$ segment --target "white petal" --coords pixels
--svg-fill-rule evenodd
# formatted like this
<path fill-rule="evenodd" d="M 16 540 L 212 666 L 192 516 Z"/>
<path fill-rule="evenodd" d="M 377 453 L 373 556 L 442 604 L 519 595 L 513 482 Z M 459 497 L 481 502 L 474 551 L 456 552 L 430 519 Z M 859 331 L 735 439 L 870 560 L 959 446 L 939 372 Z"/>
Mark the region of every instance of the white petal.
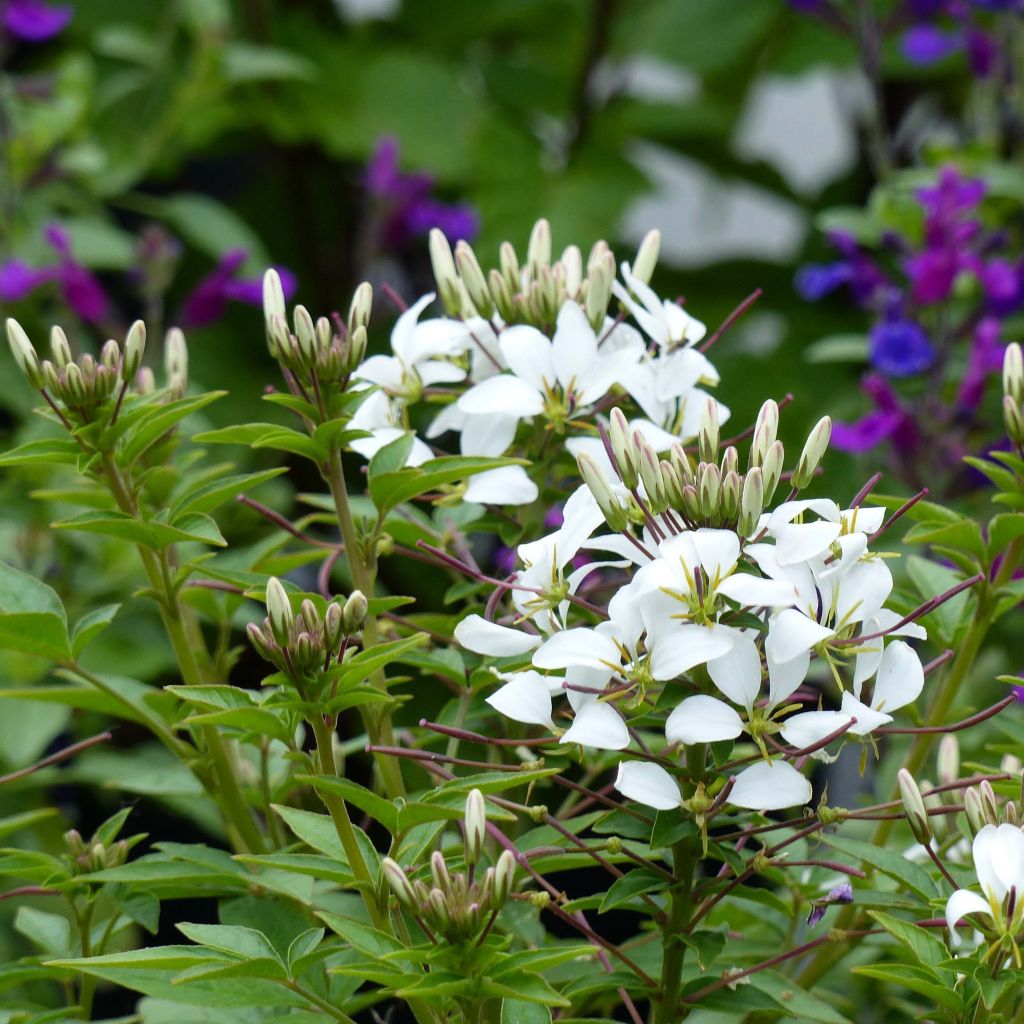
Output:
<path fill-rule="evenodd" d="M 543 669 L 556 669 L 576 665 L 597 669 L 609 669 L 620 664 L 621 655 L 610 637 L 587 628 L 576 628 L 554 633 L 533 655 L 533 665 Z"/>
<path fill-rule="evenodd" d="M 726 653 L 730 650 L 736 640 L 736 631 L 722 625 L 704 626 L 693 624 L 684 624 L 659 632 L 654 644 L 650 663 L 653 676 L 658 682 L 673 679 L 694 667 Z"/>
<path fill-rule="evenodd" d="M 729 576 L 718 585 L 716 592 L 720 595 L 735 602 L 744 607 L 782 607 L 791 606 L 797 601 L 797 591 L 792 584 L 777 580 L 764 579 L 747 573 L 737 572 Z"/>
<path fill-rule="evenodd" d="M 817 521 L 809 523 L 794 524 L 788 523 L 769 530 L 776 539 L 777 555 L 780 565 L 786 565 L 804 562 L 825 552 L 838 537 L 841 529 L 840 524 L 824 521 Z"/>
<path fill-rule="evenodd" d="M 417 354 L 414 342 L 419 314 L 435 299 L 434 293 L 428 293 L 419 298 L 416 302 L 403 311 L 395 323 L 391 335 L 391 346 L 396 355 L 408 366 L 412 366 L 416 362 Z"/>
<path fill-rule="evenodd" d="M 674 709 L 667 719 L 665 730 L 668 742 L 680 742 L 687 745 L 699 743 L 706 743 L 737 738 L 744 730 L 743 721 L 733 707 L 713 697 L 705 695 L 696 695 L 687 698 Z"/>
<path fill-rule="evenodd" d="M 954 892 L 949 898 L 946 905 L 945 915 L 950 932 L 951 944 L 955 947 L 959 947 L 963 942 L 956 931 L 956 924 L 968 914 L 978 913 L 991 918 L 992 913 L 987 901 L 978 894 L 968 890 L 961 889 Z"/>
<path fill-rule="evenodd" d="M 627 727 L 621 716 L 610 704 L 596 700 L 585 704 L 577 711 L 572 725 L 561 737 L 562 743 L 574 743 L 587 747 L 605 750 L 621 750 L 628 746 L 630 739 Z"/>
<path fill-rule="evenodd" d="M 771 532 L 783 524 L 790 523 L 798 516 L 807 511 L 812 511 L 822 519 L 837 523 L 841 523 L 841 515 L 838 505 L 830 499 L 803 499 L 785 502 L 777 507 L 771 514 L 768 525 Z"/>
<path fill-rule="evenodd" d="M 397 358 L 390 356 L 376 355 L 370 357 L 360 364 L 354 374 L 357 379 L 368 381 L 391 391 L 397 391 L 401 389 L 404 375 L 403 366 Z"/>
<path fill-rule="evenodd" d="M 885 519 L 887 510 L 883 507 L 859 506 L 860 507 L 843 510 L 841 516 L 845 531 L 849 533 L 856 532 L 866 534 L 873 534 L 881 527 Z"/>
<path fill-rule="evenodd" d="M 544 405 L 541 393 L 529 383 L 515 375 L 504 373 L 490 378 L 472 387 L 458 399 L 458 407 L 464 412 L 474 414 L 501 414 L 509 416 L 524 417 L 538 414 L 543 411 Z"/>
<path fill-rule="evenodd" d="M 760 693 L 762 681 L 762 670 L 759 652 L 755 642 L 750 636 L 741 636 L 736 639 L 731 650 L 722 656 L 709 660 L 707 667 L 712 680 L 720 691 L 733 702 L 744 707 L 749 711 Z"/>
<path fill-rule="evenodd" d="M 677 783 L 669 773 L 659 765 L 641 761 L 626 761 L 620 763 L 614 786 L 624 796 L 646 806 L 659 810 L 668 810 L 678 808 L 681 802 L 681 796 Z"/>
<path fill-rule="evenodd" d="M 988 853 L 990 869 L 1003 891 L 1007 892 L 1016 886 L 1019 895 L 1024 895 L 1024 833 L 1015 825 L 1005 823 L 997 826 L 994 840 L 990 845 Z"/>
<path fill-rule="evenodd" d="M 840 626 L 861 621 L 877 614 L 893 589 L 893 578 L 888 566 L 880 559 L 857 562 L 839 581 L 839 586 L 835 620 Z"/>
<path fill-rule="evenodd" d="M 574 301 L 567 301 L 563 305 L 558 315 L 555 333 L 551 342 L 551 355 L 554 372 L 558 382 L 567 390 L 571 387 L 577 391 L 597 360 L 598 353 L 596 336 L 581 308 Z"/>
<path fill-rule="evenodd" d="M 679 397 L 699 383 L 703 379 L 712 379 L 717 375 L 715 369 L 706 356 L 691 348 L 674 351 L 660 361 L 665 372 L 658 374 L 656 382 L 656 395 L 661 400 L 669 400 Z"/>
<path fill-rule="evenodd" d="M 443 408 L 439 414 L 434 418 L 423 435 L 429 439 L 434 439 L 449 431 L 462 431 L 470 417 L 458 408 L 457 404 L 453 402 Z"/>
<path fill-rule="evenodd" d="M 915 700 L 921 692 L 924 682 L 924 674 L 919 656 L 905 641 L 895 640 L 888 644 L 882 657 L 875 684 L 871 704 L 876 710 L 890 712 L 903 707 Z"/>
<path fill-rule="evenodd" d="M 842 712 L 830 711 L 811 711 L 794 714 L 784 722 L 781 734 L 787 743 L 800 750 L 813 746 L 838 730 L 851 720 L 851 716 Z"/>
<path fill-rule="evenodd" d="M 537 497 L 539 493 L 537 486 L 528 476 L 522 466 L 507 466 L 474 475 L 468 481 L 464 497 L 464 501 L 482 504 L 509 505 L 519 505 L 532 503 Z"/>
<path fill-rule="evenodd" d="M 770 635 L 765 645 L 766 662 L 769 676 L 769 706 L 773 709 L 790 697 L 806 678 L 810 662 L 810 652 L 806 651 L 794 658 L 779 664 L 774 657 L 774 648 Z"/>
<path fill-rule="evenodd" d="M 465 423 L 461 429 L 460 444 L 460 452 L 464 455 L 500 456 L 505 453 L 514 440 L 519 421 L 518 416 L 491 413 L 484 415 L 467 415 Z"/>
<path fill-rule="evenodd" d="M 860 736 L 866 735 L 878 728 L 889 723 L 893 720 L 891 715 L 879 712 L 859 701 L 849 690 L 843 693 L 841 705 L 842 712 L 856 719 L 855 724 L 848 730 L 849 734 Z"/>
<path fill-rule="evenodd" d="M 786 609 L 773 616 L 769 623 L 769 641 L 772 645 L 773 657 L 777 663 L 782 664 L 810 650 L 818 644 L 832 636 L 834 631 L 821 625 L 795 609 Z"/>
<path fill-rule="evenodd" d="M 544 725 L 553 730 L 554 726 L 551 715 L 552 705 L 551 693 L 539 673 L 529 671 L 514 675 L 511 679 L 487 698 L 486 702 L 502 714 L 512 720 L 526 724 Z"/>
<path fill-rule="evenodd" d="M 761 761 L 750 766 L 736 776 L 736 782 L 727 800 L 735 806 L 756 810 L 777 810 L 808 804 L 812 796 L 811 783 L 795 768 L 783 761 L 767 762 Z"/>
<path fill-rule="evenodd" d="M 722 580 L 731 573 L 739 557 L 740 547 L 739 537 L 733 531 L 727 530 L 702 528 L 691 534 L 700 564 L 712 581 Z"/>
<path fill-rule="evenodd" d="M 545 383 L 553 385 L 556 381 L 552 356 L 552 343 L 545 335 L 535 328 L 527 325 L 518 325 L 506 329 L 499 337 L 501 351 L 509 367 L 516 376 L 540 392 L 544 391 Z"/>
<path fill-rule="evenodd" d="M 540 646 L 544 638 L 489 621 L 477 614 L 471 614 L 458 623 L 454 632 L 454 637 L 461 646 L 476 653 L 502 657 L 522 655 Z"/>

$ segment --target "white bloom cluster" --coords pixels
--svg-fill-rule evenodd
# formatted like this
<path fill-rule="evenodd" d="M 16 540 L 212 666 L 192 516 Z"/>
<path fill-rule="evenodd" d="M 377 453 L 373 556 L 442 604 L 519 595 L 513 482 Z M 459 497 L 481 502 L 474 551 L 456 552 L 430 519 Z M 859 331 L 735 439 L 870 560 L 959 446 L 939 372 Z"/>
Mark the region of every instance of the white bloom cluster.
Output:
<path fill-rule="evenodd" d="M 695 346 L 703 339 L 706 327 L 675 303 L 661 300 L 627 262 L 621 265 L 622 283 L 615 279 L 615 261 L 602 242 L 594 248 L 584 277 L 579 250 L 572 246 L 552 265 L 544 230 L 535 229 L 530 257 L 523 268 L 503 256 L 504 275 L 497 272 L 489 289 L 470 249 L 461 242 L 454 260 L 439 232 L 430 241 L 441 295 L 454 298 L 459 315 L 419 320 L 436 295 L 427 293 L 401 314 L 391 334 L 391 355 L 372 355 L 355 370 L 352 378 L 374 388 L 353 415 L 350 426 L 369 435 L 350 444 L 366 458 L 411 429 L 409 409 L 425 398 L 446 404 L 411 447 L 407 465 L 422 465 L 435 456 L 428 443 L 450 432 L 458 432 L 461 455 L 499 457 L 511 452 L 520 423 L 542 422 L 546 430 L 579 441 L 592 440 L 594 407 L 612 393 L 630 396 L 644 415 L 634 422 L 659 450 L 695 436 L 708 395 L 704 388 L 719 383 L 715 367 Z M 468 482 L 464 500 L 488 504 L 525 505 L 537 499 L 539 491 L 523 467 L 511 466 L 480 473 Z M 649 277 L 657 254 L 657 235 L 652 233 L 639 254 Z M 534 306 L 504 305 L 514 286 L 517 297 L 543 292 Z M 607 307 L 613 295 L 622 303 L 619 316 L 610 316 Z M 511 317 L 521 313 L 534 322 L 507 322 L 501 310 Z M 718 415 L 723 423 L 729 411 L 720 405 Z M 456 276 L 456 262 L 465 274 Z M 630 313 L 638 326 L 626 322 Z"/>
<path fill-rule="evenodd" d="M 456 639 L 471 652 L 512 660 L 501 668 L 502 685 L 487 700 L 511 720 L 548 727 L 564 742 L 604 750 L 626 750 L 635 741 L 629 718 L 669 712 L 663 723 L 667 744 L 687 746 L 748 738 L 757 758 L 735 776 L 728 799 L 735 806 L 763 810 L 803 805 L 811 798 L 811 785 L 794 764 L 809 755 L 827 759 L 826 746 L 843 736 L 865 738 L 918 696 L 925 680 L 921 660 L 903 637 L 924 638 L 925 630 L 885 607 L 894 583 L 885 560 L 869 550 L 869 538 L 883 526 L 884 509 L 872 507 L 843 508 L 829 499 L 787 500 L 771 511 L 756 511 L 744 531 L 741 512 L 731 528 L 708 528 L 678 509 L 647 515 L 642 526 L 594 536 L 607 515 L 585 486 L 566 505 L 563 524 L 554 534 L 517 549 L 523 569 L 513 580 L 514 625 L 503 625 L 472 614 L 456 627 Z M 682 795 L 664 757 L 622 761 L 615 786 L 627 797 L 660 810 L 679 807 Z M 838 711 L 802 710 L 810 695 L 794 700 L 814 661 L 826 667 L 840 689 Z M 600 587 L 614 590 L 604 609 L 577 597 L 583 582 L 602 571 Z M 553 698 L 566 695 L 573 721 L 564 732 L 555 724 Z M 613 560 L 581 561 L 580 551 L 611 552 Z M 616 466 L 637 456 L 615 451 L 612 442 L 607 462 Z M 643 503 L 642 479 L 632 490 Z M 734 448 L 724 460 L 735 464 Z M 634 444 L 644 447 L 639 430 Z"/>

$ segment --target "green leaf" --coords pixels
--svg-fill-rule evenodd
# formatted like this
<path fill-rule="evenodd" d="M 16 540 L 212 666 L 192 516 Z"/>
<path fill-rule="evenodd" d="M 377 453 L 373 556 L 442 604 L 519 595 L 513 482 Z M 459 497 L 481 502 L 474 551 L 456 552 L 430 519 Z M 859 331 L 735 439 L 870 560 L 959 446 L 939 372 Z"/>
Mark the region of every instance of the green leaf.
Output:
<path fill-rule="evenodd" d="M 405 465 L 410 453 L 415 436 L 412 431 L 408 431 L 381 448 L 371 457 L 368 467 L 367 476 L 371 484 L 374 479 L 384 474 L 401 470 Z"/>
<path fill-rule="evenodd" d="M 118 453 L 118 462 L 125 467 L 134 462 L 170 430 L 187 417 L 226 395 L 227 391 L 215 391 L 188 398 L 188 397 L 157 406 L 148 405 L 146 416 L 141 418 L 139 424 L 127 433 L 123 445 Z"/>
<path fill-rule="evenodd" d="M 867 337 L 861 333 L 845 333 L 847 334 L 832 335 L 822 338 L 808 346 L 805 352 L 805 358 L 808 363 L 815 364 L 846 362 L 864 363 L 867 358 Z"/>
<path fill-rule="evenodd" d="M 278 870 L 333 883 L 343 887 L 349 887 L 354 882 L 354 876 L 347 866 L 340 865 L 334 859 L 316 854 L 284 853 L 262 855 L 236 855 L 235 859 L 241 863 Z"/>
<path fill-rule="evenodd" d="M 823 842 L 857 861 L 870 865 L 885 874 L 905 884 L 926 900 L 933 900 L 939 895 L 935 882 L 924 868 L 900 854 L 867 842 L 825 834 L 821 837 Z"/>
<path fill-rule="evenodd" d="M 552 1018 L 549 1007 L 520 1000 L 505 998 L 502 1002 L 500 1024 L 551 1024 Z"/>
<path fill-rule="evenodd" d="M 931 970 L 910 964 L 901 963 L 897 964 L 877 964 L 865 966 L 854 966 L 850 968 L 852 973 L 876 979 L 909 989 L 957 1013 L 964 1013 L 964 1002 L 961 996 L 949 983 L 939 980 Z"/>
<path fill-rule="evenodd" d="M 55 660 L 65 660 L 70 654 L 66 615 L 63 605 L 54 590 L 34 577 L 18 570 L 6 563 L 0 562 L 0 649 L 15 650 Z"/>
<path fill-rule="evenodd" d="M 428 641 L 428 634 L 418 633 L 408 637 L 376 645 L 368 650 L 362 651 L 345 661 L 337 670 L 331 681 L 337 681 L 338 689 L 343 690 L 353 687 L 367 679 L 378 670 L 394 662 L 400 662 L 406 652 L 423 646 Z M 328 702 L 327 711 L 334 710 Z"/>
<path fill-rule="evenodd" d="M 932 931 L 920 927 L 912 923 L 901 920 L 881 911 L 869 911 L 869 915 L 891 935 L 909 950 L 917 964 L 923 967 L 934 967 L 947 958 L 948 952 L 945 943 Z M 940 977 L 936 972 L 936 980 Z"/>
<path fill-rule="evenodd" d="M 238 444 L 250 446 L 263 438 L 279 432 L 284 429 L 280 424 L 261 422 L 256 422 L 245 424 L 239 424 L 200 433 L 193 436 L 193 441 L 200 443 L 231 444 Z"/>
<path fill-rule="evenodd" d="M 221 49 L 222 70 L 226 81 L 233 83 L 292 80 L 307 80 L 313 77 L 316 70 L 315 65 L 300 55 L 281 48 L 236 41 L 225 44 Z"/>
<path fill-rule="evenodd" d="M 128 514 L 113 510 L 81 513 L 68 519 L 58 521 L 51 524 L 54 528 L 105 535 L 132 542 L 154 550 L 160 550 L 173 544 L 193 541 L 223 547 L 227 545 L 214 520 L 207 515 L 193 514 L 183 517 L 173 526 L 158 519 L 142 520 Z"/>
<path fill-rule="evenodd" d="M 666 884 L 665 879 L 657 873 L 648 869 L 640 868 L 631 871 L 616 879 L 604 895 L 599 907 L 599 914 L 631 901 L 641 894 L 664 889 Z M 643 909 L 639 905 L 634 909 Z"/>
<path fill-rule="evenodd" d="M 231 249 L 246 249 L 249 254 L 249 263 L 255 269 L 261 271 L 269 264 L 265 248 L 257 235 L 247 223 L 227 206 L 205 195 L 193 193 L 179 193 L 160 201 L 160 215 L 170 222 L 188 242 L 215 260 Z"/>
<path fill-rule="evenodd" d="M 462 480 L 479 473 L 504 466 L 524 464 L 522 460 L 468 456 L 451 456 L 433 460 L 420 467 L 380 473 L 370 483 L 369 490 L 371 498 L 381 517 L 404 502 L 448 484 Z"/>
<path fill-rule="evenodd" d="M 177 500 L 170 512 L 170 523 L 177 525 L 178 519 L 191 513 L 209 513 L 231 499 L 244 492 L 255 488 L 287 471 L 286 467 L 279 467 L 265 471 L 231 476 L 211 482 L 205 482 L 200 486 L 185 491 Z"/>
<path fill-rule="evenodd" d="M 53 438 L 33 441 L 0 454 L 0 467 L 32 465 L 76 465 L 83 451 L 73 440 L 66 438 Z"/>
<path fill-rule="evenodd" d="M 120 608 L 121 604 L 111 604 L 89 613 L 77 622 L 73 629 L 71 639 L 72 655 L 77 659 L 90 642 L 110 625 Z"/>
<path fill-rule="evenodd" d="M 394 836 L 399 830 L 399 809 L 391 801 L 348 779 L 331 776 L 317 776 L 301 775 L 296 777 L 296 781 L 310 784 L 318 790 L 329 792 L 340 796 L 369 815 L 383 826 Z"/>
<path fill-rule="evenodd" d="M 251 928 L 234 925 L 215 925 L 186 923 L 182 922 L 175 925 L 187 938 L 196 943 L 235 956 L 248 959 L 268 958 L 280 962 L 278 956 L 271 943 L 263 933 Z"/>
<path fill-rule="evenodd" d="M 962 581 L 962 574 L 924 558 L 912 556 L 906 559 L 907 572 L 922 598 L 928 600 L 943 592 Z M 937 624 L 941 642 L 951 643 L 959 626 L 966 618 L 968 603 L 971 599 L 970 591 L 965 591 L 938 607 L 925 618 Z"/>
<path fill-rule="evenodd" d="M 988 556 L 992 560 L 1007 547 L 1011 542 L 1024 534 L 1024 514 L 1018 513 L 1008 513 L 994 516 L 988 523 Z"/>

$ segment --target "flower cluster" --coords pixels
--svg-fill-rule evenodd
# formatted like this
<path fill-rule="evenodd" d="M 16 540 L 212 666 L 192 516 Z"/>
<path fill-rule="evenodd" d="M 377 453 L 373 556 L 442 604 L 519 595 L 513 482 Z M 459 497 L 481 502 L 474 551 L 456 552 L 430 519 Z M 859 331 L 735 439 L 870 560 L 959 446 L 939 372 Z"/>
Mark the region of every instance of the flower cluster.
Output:
<path fill-rule="evenodd" d="M 796 499 L 811 480 L 828 446 L 829 421 L 814 428 L 790 477 L 792 489 L 784 502 L 770 508 L 784 459 L 775 402 L 766 403 L 755 426 L 747 470 L 741 477 L 736 447 L 720 448 L 716 404 L 708 400 L 699 432 L 699 462 L 679 444 L 661 461 L 641 431 L 630 429 L 617 409 L 604 436 L 606 465 L 615 473 L 613 483 L 597 461 L 583 452 L 578 459 L 586 484 L 567 502 L 563 525 L 553 534 L 518 548 L 522 571 L 510 579 L 510 625 L 472 614 L 456 627 L 456 639 L 468 650 L 504 660 L 496 672 L 503 683 L 487 700 L 505 716 L 554 731 L 560 742 L 607 750 L 632 750 L 643 759 L 621 761 L 615 785 L 625 796 L 661 810 L 684 806 L 701 815 L 714 806 L 715 793 L 702 788 L 685 804 L 676 780 L 683 772 L 672 751 L 745 738 L 754 752 L 738 762 L 749 765 L 715 792 L 736 806 L 764 810 L 803 805 L 811 798 L 811 786 L 794 764 L 811 755 L 826 759 L 828 745 L 844 736 L 864 741 L 921 693 L 925 675 L 919 656 L 903 637 L 924 638 L 922 626 L 886 607 L 894 581 L 885 560 L 868 548 L 884 527 L 884 510 L 857 502 L 846 510 L 830 499 Z M 653 756 L 637 731 L 649 727 L 653 715 L 663 724 L 665 752 Z M 823 689 L 807 686 L 814 665 L 815 682 L 835 680 L 837 710 L 802 710 L 825 700 Z M 552 697 L 566 695 L 571 722 L 564 731 L 555 721 Z M 606 606 L 580 595 L 585 583 L 598 580 L 592 591 L 611 590 Z M 567 574 L 564 569 L 582 548 L 602 555 Z M 614 532 L 596 533 L 603 523 Z"/>

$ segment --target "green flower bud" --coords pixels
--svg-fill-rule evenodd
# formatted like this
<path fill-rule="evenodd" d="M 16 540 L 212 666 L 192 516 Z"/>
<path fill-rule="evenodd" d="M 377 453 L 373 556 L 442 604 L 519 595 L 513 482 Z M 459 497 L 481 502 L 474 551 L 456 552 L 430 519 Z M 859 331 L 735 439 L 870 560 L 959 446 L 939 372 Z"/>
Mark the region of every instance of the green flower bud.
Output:
<path fill-rule="evenodd" d="M 310 599 L 306 598 L 301 601 L 299 615 L 303 629 L 312 635 L 316 635 L 322 632 L 322 624 L 315 605 Z"/>
<path fill-rule="evenodd" d="M 720 471 L 717 465 L 702 463 L 698 466 L 697 483 L 697 490 L 703 519 L 709 519 L 714 517 L 718 514 L 721 491 L 721 480 Z"/>
<path fill-rule="evenodd" d="M 275 577 L 271 577 L 267 583 L 265 601 L 272 633 L 276 642 L 282 647 L 289 646 L 294 625 L 294 616 L 288 594 L 279 580 Z"/>
<path fill-rule="evenodd" d="M 693 469 L 690 459 L 682 445 L 676 442 L 671 448 L 669 454 L 669 458 L 678 475 L 680 480 L 683 485 L 694 482 Z"/>
<path fill-rule="evenodd" d="M 75 363 L 70 363 L 65 371 L 67 395 L 70 400 L 70 404 L 80 405 L 86 403 L 89 395 L 81 368 Z"/>
<path fill-rule="evenodd" d="M 583 451 L 577 456 L 577 463 L 581 476 L 595 499 L 609 527 L 616 532 L 626 530 L 627 518 L 600 466 Z"/>
<path fill-rule="evenodd" d="M 350 345 L 350 350 L 345 371 L 350 372 L 359 366 L 365 358 L 368 340 L 366 326 L 360 325 L 350 333 L 348 340 Z"/>
<path fill-rule="evenodd" d="M 975 835 L 987 824 L 984 808 L 982 804 L 980 795 L 976 787 L 972 787 L 965 790 L 964 797 L 965 812 L 970 832 Z"/>
<path fill-rule="evenodd" d="M 444 929 L 451 921 L 447 902 L 444 894 L 440 889 L 434 888 L 429 891 L 425 910 L 429 909 L 432 921 L 439 930 Z"/>
<path fill-rule="evenodd" d="M 768 449 L 761 467 L 763 475 L 764 493 L 764 505 L 768 507 L 774 495 L 783 472 L 784 452 L 782 442 L 776 440 Z"/>
<path fill-rule="evenodd" d="M 606 240 L 599 240 L 594 243 L 588 256 L 587 265 L 587 270 L 588 274 L 600 263 L 607 263 L 607 257 L 611 254 Z M 612 256 L 613 273 L 614 275 L 614 256 Z"/>
<path fill-rule="evenodd" d="M 532 277 L 536 277 L 540 269 L 550 265 L 552 244 L 550 224 L 547 220 L 542 218 L 535 223 L 530 236 L 527 253 L 527 262 L 529 271 Z"/>
<path fill-rule="evenodd" d="M 601 330 L 612 294 L 612 286 L 615 276 L 614 256 L 608 251 L 604 258 L 593 263 L 588 273 L 585 301 L 585 310 L 588 320 L 595 331 Z"/>
<path fill-rule="evenodd" d="M 165 339 L 165 369 L 168 380 L 176 375 L 188 379 L 188 355 L 187 344 L 183 332 L 176 326 L 167 331 Z"/>
<path fill-rule="evenodd" d="M 681 508 L 682 490 L 683 484 L 675 467 L 670 461 L 662 460 L 660 464 L 661 480 L 661 486 L 669 508 Z"/>
<path fill-rule="evenodd" d="M 639 456 L 630 434 L 628 422 L 620 409 L 615 408 L 610 412 L 608 434 L 617 470 L 622 481 L 628 489 L 632 490 L 636 488 L 639 478 Z"/>
<path fill-rule="evenodd" d="M 462 282 L 476 311 L 484 318 L 489 318 L 493 312 L 492 296 L 483 272 L 475 253 L 470 245 L 464 241 L 458 241 L 455 250 L 455 262 Z"/>
<path fill-rule="evenodd" d="M 152 394 L 156 388 L 156 383 L 154 374 L 151 368 L 143 366 L 137 374 L 135 387 L 138 394 L 143 395 Z"/>
<path fill-rule="evenodd" d="M 659 514 L 664 511 L 667 506 L 667 498 L 662 483 L 660 464 L 657 454 L 643 435 L 639 431 L 633 433 L 633 445 L 639 457 L 638 462 L 640 477 L 643 482 L 647 498 L 647 505 L 654 514 Z"/>
<path fill-rule="evenodd" d="M 435 887 L 446 894 L 450 894 L 452 890 L 453 881 L 447 866 L 446 860 L 443 854 L 439 851 L 434 851 L 431 857 L 430 864 L 431 876 Z"/>
<path fill-rule="evenodd" d="M 729 470 L 722 478 L 722 487 L 720 501 L 720 512 L 724 521 L 731 522 L 735 520 L 739 511 L 742 483 L 739 474 L 734 470 Z"/>
<path fill-rule="evenodd" d="M 698 443 L 700 460 L 709 463 L 717 462 L 720 439 L 720 430 L 717 401 L 710 397 L 705 401 L 698 433 Z"/>
<path fill-rule="evenodd" d="M 723 479 L 728 473 L 733 472 L 739 474 L 739 456 L 736 447 L 730 445 L 723 453 L 720 466 Z"/>
<path fill-rule="evenodd" d="M 998 824 L 1000 816 L 998 802 L 991 783 L 987 780 L 983 780 L 978 787 L 979 795 L 986 823 L 991 824 Z"/>
<path fill-rule="evenodd" d="M 578 297 L 582 284 L 583 270 L 581 253 L 578 247 L 570 244 L 564 251 L 559 262 L 564 272 L 564 287 L 569 298 L 574 299 Z"/>
<path fill-rule="evenodd" d="M 42 390 L 45 385 L 45 380 L 39 358 L 27 335 L 19 323 L 13 318 L 8 318 L 6 322 L 7 338 L 16 363 L 32 387 L 37 390 Z"/>
<path fill-rule="evenodd" d="M 491 297 L 500 317 L 507 323 L 512 322 L 516 315 L 514 298 L 505 277 L 497 270 L 492 269 L 489 274 L 489 283 Z"/>
<path fill-rule="evenodd" d="M 1018 406 L 1024 403 L 1024 358 L 1020 344 L 1015 342 L 1007 345 L 1004 355 L 1003 368 L 1002 374 L 1004 395 L 1011 397 Z"/>
<path fill-rule="evenodd" d="M 743 480 L 737 531 L 742 538 L 748 538 L 752 537 L 757 528 L 763 508 L 764 496 L 764 488 L 762 470 L 757 466 L 748 471 Z"/>
<path fill-rule="evenodd" d="M 825 416 L 818 422 L 809 435 L 792 478 L 793 487 L 800 490 L 809 485 L 828 448 L 832 426 L 830 417 Z"/>
<path fill-rule="evenodd" d="M 756 419 L 754 432 L 750 450 L 750 467 L 762 466 L 770 448 L 776 441 L 779 422 L 779 408 L 775 400 L 768 400 L 762 406 Z"/>
<path fill-rule="evenodd" d="M 932 839 L 932 833 L 927 812 L 919 789 L 912 775 L 905 769 L 901 769 L 898 773 L 898 784 L 901 798 L 906 816 L 912 832 L 916 840 L 923 845 L 928 846 Z"/>
<path fill-rule="evenodd" d="M 101 366 L 111 372 L 118 372 L 121 362 L 121 351 L 116 341 L 112 339 L 108 339 L 103 345 L 101 349 L 99 361 Z"/>
<path fill-rule="evenodd" d="M 53 361 L 57 368 L 63 370 L 73 361 L 73 354 L 67 336 L 61 327 L 55 325 L 51 328 L 50 337 L 50 345 Z"/>
<path fill-rule="evenodd" d="M 484 798 L 480 790 L 473 788 L 466 799 L 464 824 L 465 832 L 464 857 L 467 865 L 475 865 L 479 860 L 481 855 L 486 834 L 486 806 Z"/>
<path fill-rule="evenodd" d="M 276 318 L 285 319 L 287 312 L 282 283 L 278 273 L 275 269 L 271 268 L 264 272 L 262 288 L 263 308 L 268 331 L 272 320 Z"/>
<path fill-rule="evenodd" d="M 351 635 L 361 629 L 368 611 L 368 600 L 361 590 L 355 590 L 350 595 L 343 608 L 343 627 L 346 635 Z"/>
<path fill-rule="evenodd" d="M 328 604 L 324 618 L 324 636 L 326 645 L 331 652 L 337 652 L 345 635 L 343 606 L 336 600 Z"/>
<path fill-rule="evenodd" d="M 246 628 L 246 631 L 251 644 L 260 656 L 269 661 L 274 661 L 273 655 L 272 638 L 267 637 L 260 626 L 256 623 L 249 623 Z"/>
<path fill-rule="evenodd" d="M 703 519 L 699 495 L 695 484 L 688 484 L 683 487 L 682 494 L 682 510 L 687 519 L 693 522 L 697 522 Z"/>
<path fill-rule="evenodd" d="M 1021 414 L 1021 406 L 1009 395 L 1003 397 L 1003 416 L 1007 434 L 1012 441 L 1018 445 L 1024 445 L 1024 421 Z"/>
<path fill-rule="evenodd" d="M 656 229 L 652 229 L 643 237 L 631 270 L 634 277 L 643 284 L 649 284 L 658 261 L 661 241 L 661 233 Z"/>
<path fill-rule="evenodd" d="M 432 228 L 429 234 L 429 250 L 432 267 L 439 295 L 448 315 L 456 317 L 461 314 L 462 302 L 457 272 L 450 245 L 444 233 L 439 228 Z"/>
<path fill-rule="evenodd" d="M 381 868 L 384 879 L 401 904 L 414 913 L 417 909 L 417 901 L 412 887 L 402 867 L 390 857 L 384 857 L 381 861 Z"/>
<path fill-rule="evenodd" d="M 359 285 L 354 293 L 348 316 L 347 327 L 350 335 L 360 326 L 364 328 L 368 327 L 372 309 L 373 291 L 372 287 L 368 282 L 364 282 Z"/>
<path fill-rule="evenodd" d="M 316 350 L 316 329 L 312 318 L 306 307 L 297 304 L 293 311 L 293 328 L 304 366 L 308 369 L 315 364 Z"/>
<path fill-rule="evenodd" d="M 516 863 L 513 853 L 506 848 L 499 857 L 494 870 L 494 878 L 493 899 L 495 907 L 501 907 L 508 899 L 512 890 L 516 867 Z"/>
<path fill-rule="evenodd" d="M 144 322 L 140 320 L 135 320 L 127 332 L 124 349 L 124 356 L 121 366 L 121 378 L 124 383 L 131 384 L 135 379 L 141 366 L 144 355 L 146 342 L 146 328 Z"/>
<path fill-rule="evenodd" d="M 514 246 L 510 242 L 506 241 L 499 246 L 499 261 L 500 271 L 507 284 L 509 291 L 514 295 L 518 293 L 522 287 L 520 266 Z"/>
<path fill-rule="evenodd" d="M 957 737 L 951 733 L 943 736 L 939 744 L 937 756 L 937 769 L 939 784 L 946 785 L 955 782 L 959 776 L 960 766 L 960 755 Z"/>

